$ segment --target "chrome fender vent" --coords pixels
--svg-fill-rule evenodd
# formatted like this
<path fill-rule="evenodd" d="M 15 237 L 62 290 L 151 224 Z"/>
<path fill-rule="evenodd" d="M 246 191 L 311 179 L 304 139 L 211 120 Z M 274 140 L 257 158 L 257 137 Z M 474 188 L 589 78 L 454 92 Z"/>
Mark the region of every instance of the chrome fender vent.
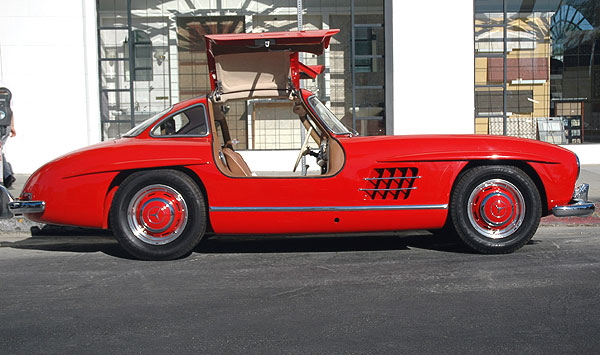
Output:
<path fill-rule="evenodd" d="M 371 172 L 370 177 L 364 178 L 366 183 L 364 188 L 360 188 L 359 191 L 363 191 L 369 199 L 376 200 L 380 200 L 391 199 L 395 200 L 408 198 L 412 190 L 416 190 L 415 182 L 422 177 L 418 175 L 418 169 L 414 167 L 394 167 L 392 168 L 376 168 Z"/>

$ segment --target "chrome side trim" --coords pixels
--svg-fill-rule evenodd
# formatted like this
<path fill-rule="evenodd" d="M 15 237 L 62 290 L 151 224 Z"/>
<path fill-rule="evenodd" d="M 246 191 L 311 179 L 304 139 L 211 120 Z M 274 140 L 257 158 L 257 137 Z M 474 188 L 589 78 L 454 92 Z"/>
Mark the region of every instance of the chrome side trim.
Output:
<path fill-rule="evenodd" d="M 298 207 L 220 207 L 210 206 L 210 212 L 315 212 L 336 211 L 340 212 L 353 211 L 382 211 L 405 210 L 430 210 L 447 209 L 449 204 L 439 204 L 437 205 L 398 205 L 376 206 L 320 206 Z"/>
<path fill-rule="evenodd" d="M 365 178 L 363 179 L 367 181 L 382 180 L 387 180 L 406 179 L 420 179 L 423 177 L 421 176 L 413 176 L 409 177 L 390 177 L 372 178 Z"/>
<path fill-rule="evenodd" d="M 418 188 L 416 187 L 413 187 L 409 188 L 374 188 L 370 189 L 366 188 L 360 188 L 359 191 L 398 191 L 415 190 Z"/>

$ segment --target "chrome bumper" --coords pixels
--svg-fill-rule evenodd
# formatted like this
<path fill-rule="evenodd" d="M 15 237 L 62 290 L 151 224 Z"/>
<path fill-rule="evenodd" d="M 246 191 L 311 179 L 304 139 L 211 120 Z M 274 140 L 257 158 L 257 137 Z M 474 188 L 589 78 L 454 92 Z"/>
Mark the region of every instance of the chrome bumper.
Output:
<path fill-rule="evenodd" d="M 593 214 L 595 210 L 595 206 L 593 202 L 588 201 L 589 184 L 583 184 L 575 188 L 573 195 L 572 203 L 568 205 L 554 207 L 552 210 L 553 215 L 557 217 L 566 217 L 577 216 L 581 217 L 586 216 Z"/>
<path fill-rule="evenodd" d="M 27 201 L 15 200 L 11 193 L 4 186 L 0 185 L 0 218 L 5 219 L 11 218 L 17 215 L 32 213 L 40 213 L 44 212 L 45 208 L 45 201 Z"/>

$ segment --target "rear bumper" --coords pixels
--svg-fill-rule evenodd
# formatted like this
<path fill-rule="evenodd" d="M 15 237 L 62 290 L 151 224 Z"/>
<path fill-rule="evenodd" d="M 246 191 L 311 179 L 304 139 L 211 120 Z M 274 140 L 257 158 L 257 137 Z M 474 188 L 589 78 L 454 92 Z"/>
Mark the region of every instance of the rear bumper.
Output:
<path fill-rule="evenodd" d="M 0 185 L 0 218 L 5 219 L 11 218 L 17 215 L 32 213 L 41 213 L 45 211 L 45 201 L 33 201 L 15 200 L 9 191 L 4 186 Z"/>
<path fill-rule="evenodd" d="M 588 201 L 589 184 L 582 184 L 576 188 L 573 194 L 573 198 L 571 204 L 562 206 L 557 206 L 552 209 L 553 215 L 557 217 L 570 217 L 577 216 L 581 217 L 590 215 L 594 213 L 595 209 L 594 203 Z"/>

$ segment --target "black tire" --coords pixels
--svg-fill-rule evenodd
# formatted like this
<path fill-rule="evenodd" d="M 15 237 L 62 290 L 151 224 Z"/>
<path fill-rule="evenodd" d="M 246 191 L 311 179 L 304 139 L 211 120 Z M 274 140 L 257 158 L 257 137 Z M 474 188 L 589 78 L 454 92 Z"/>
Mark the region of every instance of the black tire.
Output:
<path fill-rule="evenodd" d="M 517 167 L 499 165 L 477 166 L 460 175 L 453 190 L 450 203 L 450 215 L 452 224 L 460 239 L 470 248 L 477 252 L 489 254 L 499 254 L 510 253 L 520 248 L 530 241 L 537 230 L 542 215 L 542 205 L 540 195 L 536 185 L 528 175 Z"/>
<path fill-rule="evenodd" d="M 110 214 L 111 227 L 116 238 L 120 244 L 128 253 L 137 258 L 147 260 L 170 260 L 179 258 L 190 253 L 195 248 L 202 238 L 205 232 L 207 224 L 207 216 L 204 196 L 194 181 L 187 175 L 178 170 L 160 170 L 142 171 L 132 174 L 122 182 L 114 197 Z"/>

